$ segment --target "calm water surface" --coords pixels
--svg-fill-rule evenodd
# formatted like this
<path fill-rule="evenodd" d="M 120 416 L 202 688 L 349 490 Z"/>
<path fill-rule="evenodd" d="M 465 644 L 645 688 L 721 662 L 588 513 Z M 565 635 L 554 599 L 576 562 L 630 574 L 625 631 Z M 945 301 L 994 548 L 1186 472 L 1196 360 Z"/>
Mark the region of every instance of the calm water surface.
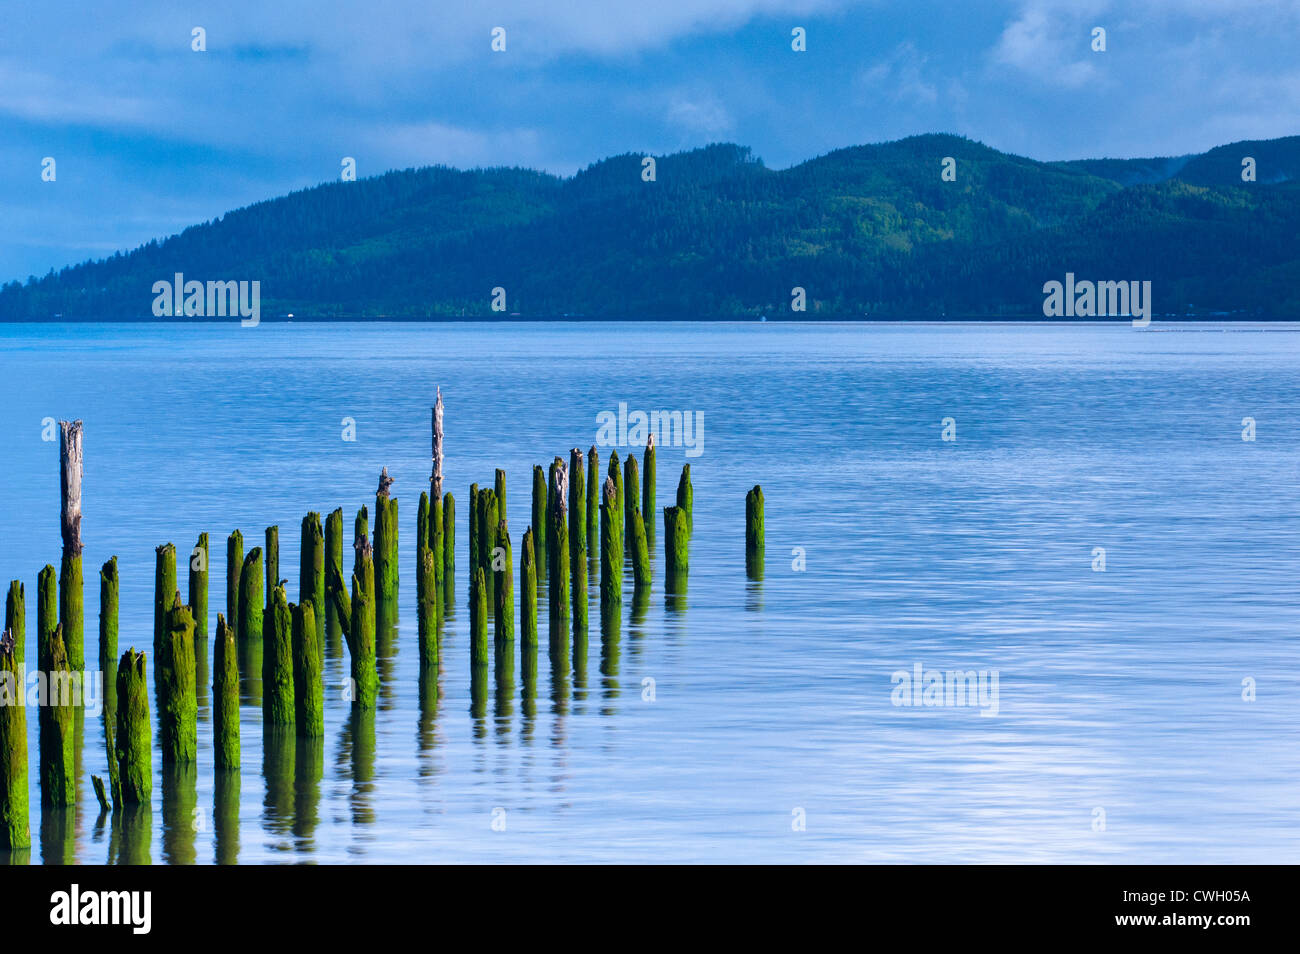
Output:
<path fill-rule="evenodd" d="M 381 704 L 371 718 L 353 719 L 337 688 L 349 664 L 337 642 L 328 650 L 326 736 L 319 744 L 264 739 L 259 705 L 243 706 L 243 776 L 218 782 L 212 769 L 210 691 L 200 685 L 200 763 L 189 775 L 166 775 L 156 754 L 153 809 L 119 827 L 100 817 L 88 777 L 107 773 L 101 722 L 85 717 L 79 807 L 41 817 L 36 780 L 36 718 L 29 712 L 34 861 L 274 862 L 605 861 L 1276 861 L 1300 861 L 1300 333 L 1295 328 L 825 325 L 731 324 L 100 326 L 0 325 L 0 413 L 6 444 L 0 476 L 0 579 L 26 583 L 28 646 L 34 648 L 36 572 L 60 557 L 58 445 L 41 441 L 43 418 L 84 418 L 87 660 L 96 659 L 97 566 L 116 553 L 121 568 L 121 648 L 151 644 L 154 546 L 171 540 L 184 555 L 202 530 L 211 533 L 210 628 L 225 602 L 224 539 L 237 526 L 251 548 L 269 523 L 280 525 L 281 570 L 297 600 L 298 526 L 304 513 L 371 504 L 380 467 L 388 466 L 401 507 L 402 613 L 395 635 L 381 642 Z M 652 598 L 637 608 L 627 595 L 618 632 L 601 634 L 594 602 L 586 653 L 547 659 L 544 589 L 536 700 L 526 699 L 519 677 L 472 705 L 466 596 L 468 487 L 508 470 L 508 519 L 517 550 L 530 516 L 530 468 L 596 440 L 596 414 L 619 405 L 703 411 L 703 454 L 692 459 L 696 523 L 685 607 L 664 601 L 660 530 Z M 429 475 L 429 408 L 438 385 L 446 402 L 446 488 L 458 497 L 456 606 L 446 624 L 437 685 L 420 686 L 414 605 L 415 507 Z M 999 709 L 894 707 L 891 673 L 923 668 L 999 671 Z M 767 495 L 767 575 L 760 584 L 744 578 L 744 493 L 756 482 Z M 670 503 L 685 451 L 659 448 L 658 503 Z M 1257 440 L 1242 441 L 1244 417 L 1257 421 Z M 951 417 L 958 440 L 941 441 L 942 419 Z M 343 418 L 356 420 L 356 441 L 342 440 Z M 1094 572 L 1094 548 L 1105 547 L 1106 572 Z"/>

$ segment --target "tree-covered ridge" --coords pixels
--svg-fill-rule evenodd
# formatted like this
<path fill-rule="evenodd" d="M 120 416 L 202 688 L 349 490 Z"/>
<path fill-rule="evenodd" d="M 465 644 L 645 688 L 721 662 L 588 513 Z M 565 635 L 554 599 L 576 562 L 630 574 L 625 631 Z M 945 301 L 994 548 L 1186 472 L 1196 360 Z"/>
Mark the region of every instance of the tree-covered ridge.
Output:
<path fill-rule="evenodd" d="M 1091 279 L 1152 281 L 1156 313 L 1223 311 L 1300 318 L 1300 137 L 1228 145 L 1191 158 L 1040 162 L 1002 153 L 958 136 L 931 135 L 835 151 L 786 170 L 769 170 L 744 147 L 725 144 L 657 158 L 654 182 L 643 181 L 642 154 L 605 159 L 566 179 L 522 169 L 455 170 L 443 167 L 397 171 L 355 182 L 330 183 L 253 205 L 131 252 L 0 288 L 0 319 L 149 317 L 153 283 L 181 271 L 189 280 L 260 280 L 263 316 L 449 316 L 489 314 L 492 288 L 505 288 L 508 314 L 658 317 L 789 316 L 792 287 L 806 288 L 809 316 L 1041 315 L 1042 285 L 1071 271 Z M 1258 182 L 1241 181 L 1241 159 L 1256 159 Z M 956 182 L 940 179 L 943 157 L 956 159 Z"/>

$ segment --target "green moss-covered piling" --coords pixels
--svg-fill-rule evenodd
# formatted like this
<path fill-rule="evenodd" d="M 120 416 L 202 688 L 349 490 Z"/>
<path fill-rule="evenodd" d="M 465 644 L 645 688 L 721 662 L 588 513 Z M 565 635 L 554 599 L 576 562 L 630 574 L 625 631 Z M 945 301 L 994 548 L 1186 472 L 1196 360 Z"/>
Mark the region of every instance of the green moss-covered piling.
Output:
<path fill-rule="evenodd" d="M 244 557 L 244 544 L 242 533 L 237 529 L 228 536 L 226 552 L 226 587 L 227 591 L 226 608 L 227 625 L 238 629 L 239 617 L 239 589 Z"/>
<path fill-rule="evenodd" d="M 624 540 L 626 533 L 624 522 L 625 494 L 623 470 L 619 456 L 616 450 L 612 450 L 610 456 L 607 470 L 607 474 L 613 481 L 616 499 L 617 509 L 614 515 L 618 522 L 618 536 L 620 541 Z"/>
<path fill-rule="evenodd" d="M 636 506 L 627 522 L 632 538 L 630 549 L 633 565 L 635 591 L 647 591 L 651 585 L 651 568 L 646 530 L 646 522 L 643 518 L 640 508 Z"/>
<path fill-rule="evenodd" d="M 395 607 L 398 599 L 399 575 L 398 542 L 398 500 L 390 496 L 390 488 L 393 481 L 385 467 L 382 471 L 376 495 L 376 510 L 374 540 L 375 581 L 377 589 L 376 601 L 387 609 Z"/>
<path fill-rule="evenodd" d="M 600 512 L 601 518 L 601 573 L 600 584 L 602 617 L 613 611 L 621 605 L 622 585 L 623 547 L 620 530 L 621 524 L 621 510 L 618 505 L 616 485 L 612 476 L 607 476 L 604 482 Z"/>
<path fill-rule="evenodd" d="M 116 700 L 116 675 L 119 622 L 119 575 L 116 555 L 102 565 L 100 576 L 99 650 L 98 655 L 99 667 L 103 682 L 102 689 L 105 724 L 110 726 L 115 722 Z"/>
<path fill-rule="evenodd" d="M 178 590 L 175 547 L 171 542 L 156 548 L 155 582 L 154 595 L 154 654 L 156 660 L 161 650 L 163 641 L 167 634 L 167 615 L 171 608 Z"/>
<path fill-rule="evenodd" d="M 37 651 L 38 667 L 44 672 L 46 660 L 43 654 L 58 622 L 57 591 L 56 575 L 53 566 L 47 564 L 38 574 L 37 585 Z"/>
<path fill-rule="evenodd" d="M 209 535 L 205 532 L 200 534 L 190 554 L 188 576 L 188 604 L 192 610 L 195 627 L 194 636 L 196 640 L 206 640 L 208 636 L 209 590 Z"/>
<path fill-rule="evenodd" d="M 14 644 L 14 656 L 19 664 L 25 661 L 25 589 L 20 580 L 11 580 L 6 597 L 5 630 L 11 634 Z"/>
<path fill-rule="evenodd" d="M 215 635 L 213 674 L 213 734 L 215 767 L 219 770 L 237 769 L 240 764 L 240 724 L 238 655 L 234 632 L 230 628 L 222 614 L 218 614 Z"/>
<path fill-rule="evenodd" d="M 161 752 L 163 765 L 180 765 L 195 762 L 197 754 L 197 709 L 194 634 L 194 620 L 191 612 L 176 592 L 166 618 L 166 633 L 155 663 L 159 671 L 159 708 L 158 715 Z"/>
<path fill-rule="evenodd" d="M 587 498 L 584 519 L 587 536 L 587 551 L 590 559 L 595 559 L 600 547 L 600 501 L 603 484 L 600 476 L 599 453 L 594 443 L 587 453 L 586 481 Z"/>
<path fill-rule="evenodd" d="M 265 621 L 263 645 L 262 680 L 263 726 L 293 725 L 295 714 L 294 672 L 292 615 L 284 586 L 276 585 L 270 598 Z"/>
<path fill-rule="evenodd" d="M 423 596 L 422 563 L 422 551 L 431 547 L 430 537 L 431 523 L 429 504 L 429 494 L 423 490 L 419 496 L 417 506 L 416 529 L 416 572 L 417 604 L 422 601 Z"/>
<path fill-rule="evenodd" d="M 499 511 L 495 490 L 481 489 L 476 497 L 476 512 L 477 516 L 476 537 L 478 552 L 477 565 L 483 569 L 490 580 L 493 569 L 499 523 L 498 515 Z"/>
<path fill-rule="evenodd" d="M 765 553 L 764 500 L 761 485 L 756 485 L 746 494 L 746 574 L 753 579 L 761 579 L 764 572 Z"/>
<path fill-rule="evenodd" d="M 482 566 L 476 566 L 472 572 L 470 605 L 471 627 L 471 665 L 475 668 L 486 668 L 490 661 L 487 627 L 487 587 L 486 578 Z"/>
<path fill-rule="evenodd" d="M 431 551 L 434 563 L 434 573 L 437 583 L 434 594 L 436 615 L 441 619 L 443 614 L 443 585 L 442 580 L 445 564 L 443 503 L 441 497 L 432 497 L 429 505 L 427 530 L 428 546 Z"/>
<path fill-rule="evenodd" d="M 693 487 L 691 482 L 690 463 L 684 464 L 679 481 L 676 496 L 676 506 L 683 512 L 686 532 L 688 536 L 693 532 Z"/>
<path fill-rule="evenodd" d="M 569 536 L 566 516 L 567 512 L 568 480 L 567 466 L 558 456 L 551 466 L 550 507 L 548 531 L 549 581 L 548 631 L 552 648 L 559 642 L 567 643 L 570 614 L 570 575 Z"/>
<path fill-rule="evenodd" d="M 255 547 L 245 556 L 240 572 L 237 604 L 239 612 L 239 616 L 236 626 L 237 637 L 242 642 L 261 641 L 263 637 L 263 623 L 264 615 L 262 565 L 262 551 L 260 547 Z"/>
<path fill-rule="evenodd" d="M 440 608 L 440 615 L 449 607 L 454 605 L 455 552 L 455 500 L 453 495 L 449 492 L 444 495 L 442 512 L 443 524 L 443 561 L 440 577 L 442 585 L 444 603 Z"/>
<path fill-rule="evenodd" d="M 281 578 L 279 574 L 279 548 L 278 525 L 266 527 L 264 536 L 265 544 L 263 551 L 264 585 L 264 593 L 267 609 L 269 610 L 275 589 L 280 585 Z"/>
<path fill-rule="evenodd" d="M 28 777 L 28 758 L 25 695 L 25 667 L 16 652 L 17 644 L 12 632 L 7 628 L 0 637 L 0 851 L 25 850 L 31 846 L 30 831 Z"/>
<path fill-rule="evenodd" d="M 522 541 L 520 586 L 521 590 L 520 628 L 522 646 L 525 652 L 530 648 L 536 650 L 538 635 L 537 612 L 537 565 L 533 547 L 534 532 L 529 528 L 525 533 Z"/>
<path fill-rule="evenodd" d="M 548 521 L 547 501 L 548 497 L 548 489 L 547 474 L 540 465 L 535 465 L 533 469 L 532 492 L 532 522 L 531 527 L 534 535 L 535 557 L 539 571 L 545 576 L 547 564 L 546 546 L 547 542 L 546 528 Z"/>
<path fill-rule="evenodd" d="M 335 605 L 341 629 L 346 640 L 351 658 L 351 700 L 355 709 L 365 710 L 373 709 L 378 692 L 378 679 L 375 648 L 375 612 L 373 604 L 373 563 L 370 545 L 363 535 L 353 544 L 356 551 L 356 570 L 352 575 L 350 605 L 341 580 L 337 579 L 332 569 L 327 584 L 327 596 Z"/>
<path fill-rule="evenodd" d="M 587 631 L 589 607 L 588 600 L 587 529 L 585 520 L 587 501 L 584 470 L 584 455 L 580 448 L 571 448 L 568 474 L 570 591 L 572 607 L 572 622 L 575 633 Z"/>
<path fill-rule="evenodd" d="M 39 708 L 39 762 L 42 806 L 71 806 L 76 801 L 77 783 L 75 760 L 74 716 L 77 705 L 77 694 L 60 625 L 56 623 L 47 635 L 43 630 L 38 648 L 38 665 L 46 680 L 45 696 Z M 53 568 L 48 566 L 49 576 L 53 577 Z"/>
<path fill-rule="evenodd" d="M 624 463 L 624 486 L 623 507 L 625 546 L 630 554 L 634 538 L 631 527 L 633 514 L 639 508 L 641 497 L 638 463 L 634 455 L 629 454 Z"/>
<path fill-rule="evenodd" d="M 82 421 L 60 421 L 61 437 L 60 463 L 61 483 L 61 532 L 63 544 L 60 577 L 60 621 L 71 671 L 79 672 L 85 669 L 84 646 L 84 583 L 82 567 L 81 513 L 82 455 Z"/>
<path fill-rule="evenodd" d="M 324 580 L 329 577 L 329 567 L 332 567 L 342 581 L 343 525 L 343 512 L 341 508 L 337 508 L 328 515 L 325 522 L 324 536 L 325 544 L 324 571 L 322 575 L 321 594 L 324 602 L 325 622 L 324 636 L 327 643 L 333 645 L 341 631 L 333 602 L 325 598 Z M 319 627 L 319 616 L 317 620 Z"/>
<path fill-rule="evenodd" d="M 514 600 L 512 547 L 507 522 L 502 519 L 496 533 L 496 543 L 500 551 L 500 559 L 493 560 L 494 645 L 498 658 L 505 652 L 513 654 L 514 631 Z"/>
<path fill-rule="evenodd" d="M 477 484 L 471 484 L 469 491 L 468 525 L 469 529 L 468 554 L 469 558 L 469 578 L 468 582 L 471 604 L 473 600 L 473 570 L 480 565 L 478 534 L 479 528 L 478 505 L 478 497 L 480 492 Z"/>
<path fill-rule="evenodd" d="M 301 526 L 300 568 L 300 603 L 311 605 L 313 616 L 312 633 L 318 644 L 319 654 L 323 659 L 324 639 L 324 626 L 326 618 L 324 581 L 325 549 L 324 535 L 320 513 L 312 511 L 304 516 Z"/>
<path fill-rule="evenodd" d="M 146 662 L 144 654 L 129 648 L 121 658 L 118 669 L 117 684 L 118 706 L 115 744 L 121 800 L 124 805 L 149 805 L 152 792 L 151 735 L 146 678 Z"/>
<path fill-rule="evenodd" d="M 682 507 L 669 507 L 664 509 L 665 539 L 665 588 L 668 593 L 685 592 L 689 563 L 688 553 L 690 534 L 688 529 L 689 519 Z"/>
<path fill-rule="evenodd" d="M 643 458 L 643 464 L 641 477 L 642 485 L 641 511 L 643 516 L 644 530 L 648 543 L 654 539 L 656 530 L 656 451 L 653 431 L 648 436 Z"/>
<path fill-rule="evenodd" d="M 498 468 L 495 472 L 494 492 L 497 506 L 496 525 L 507 523 L 506 484 L 506 471 Z"/>
<path fill-rule="evenodd" d="M 293 666 L 294 707 L 296 731 L 299 738 L 315 738 L 324 735 L 324 702 L 322 666 L 323 662 L 320 652 L 320 642 L 316 633 L 315 612 L 311 602 L 293 605 L 291 613 Z"/>
<path fill-rule="evenodd" d="M 437 596 L 439 588 L 436 572 L 436 560 L 432 549 L 426 546 L 418 551 L 419 563 L 417 580 L 419 584 L 418 625 L 418 635 L 421 666 L 425 668 L 437 667 L 439 658 Z"/>

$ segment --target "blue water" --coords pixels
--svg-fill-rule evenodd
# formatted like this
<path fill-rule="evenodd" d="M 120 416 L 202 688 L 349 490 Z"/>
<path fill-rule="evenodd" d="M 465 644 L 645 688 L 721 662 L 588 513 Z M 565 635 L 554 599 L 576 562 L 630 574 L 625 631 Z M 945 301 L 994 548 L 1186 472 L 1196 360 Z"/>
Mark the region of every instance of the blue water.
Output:
<path fill-rule="evenodd" d="M 304 513 L 344 507 L 347 528 L 387 465 L 401 506 L 402 619 L 379 667 L 385 679 L 373 724 L 353 725 L 337 687 L 347 671 L 346 649 L 328 656 L 324 745 L 264 759 L 260 707 L 245 705 L 238 826 L 217 820 L 207 694 L 200 701 L 200 762 L 190 783 L 167 786 L 157 758 L 153 809 L 133 833 L 154 861 L 214 861 L 218 839 L 242 861 L 560 861 L 1295 862 L 1300 854 L 1300 329 L 1293 327 L 766 324 L 91 326 L 0 325 L 0 581 L 24 580 L 33 647 L 36 571 L 60 557 L 58 444 L 41 441 L 44 417 L 84 419 L 87 660 L 96 659 L 97 566 L 116 553 L 122 570 L 120 649 L 151 643 L 154 546 L 171 540 L 184 555 L 202 530 L 212 534 L 211 626 L 225 602 L 224 537 L 238 526 L 251 548 L 269 523 L 280 525 L 281 571 L 297 599 L 298 527 Z M 662 531 L 655 547 L 655 593 L 638 621 L 626 597 L 618 640 L 601 640 L 594 583 L 589 654 L 580 672 L 553 672 L 547 657 L 544 590 L 536 708 L 524 705 L 519 684 L 472 713 L 466 599 L 468 486 L 508 470 L 508 515 L 516 550 L 530 516 L 530 468 L 596 440 L 596 415 L 620 404 L 703 412 L 703 451 L 692 463 L 696 517 L 686 607 L 667 604 L 662 589 Z M 446 401 L 446 488 L 458 497 L 456 608 L 445 628 L 436 707 L 419 693 L 413 582 L 416 501 L 429 475 L 429 408 L 439 385 Z M 36 781 L 36 718 L 31 714 L 33 860 L 116 858 L 112 820 L 100 817 L 88 777 L 107 771 L 101 725 L 86 717 L 80 805 L 71 819 L 41 817 Z M 895 707 L 891 673 L 924 669 L 998 670 L 997 715 L 972 707 Z M 767 576 L 756 584 L 744 577 L 744 493 L 756 482 L 766 492 Z M 670 504 L 685 450 L 658 449 L 658 503 Z M 356 442 L 342 441 L 342 418 L 356 419 Z M 1242 441 L 1244 417 L 1256 419 L 1257 440 Z M 941 440 L 943 418 L 955 419 L 957 440 Z M 1093 570 L 1095 547 L 1105 548 L 1106 571 Z"/>

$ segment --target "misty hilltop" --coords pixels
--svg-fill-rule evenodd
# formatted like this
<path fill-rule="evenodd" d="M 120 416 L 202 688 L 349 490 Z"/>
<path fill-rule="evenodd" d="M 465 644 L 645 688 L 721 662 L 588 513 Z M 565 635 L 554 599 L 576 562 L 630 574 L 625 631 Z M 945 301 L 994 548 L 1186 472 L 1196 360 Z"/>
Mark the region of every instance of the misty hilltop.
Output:
<path fill-rule="evenodd" d="M 584 316 L 617 318 L 1042 316 L 1043 284 L 1072 273 L 1089 280 L 1150 281 L 1155 314 L 1226 314 L 1300 318 L 1300 136 L 1229 144 L 1198 155 L 1169 158 L 1041 162 L 1006 154 L 959 136 L 923 135 L 884 144 L 841 149 L 783 170 L 770 170 L 744 146 L 722 144 L 656 158 L 651 182 L 641 153 L 606 158 L 567 178 L 516 168 L 457 170 L 441 166 L 395 171 L 358 181 L 329 183 L 236 210 L 140 248 L 0 288 L 0 320 L 136 319 L 153 317 L 154 285 L 181 272 L 187 281 L 258 281 L 263 317 L 492 317 L 493 289 L 504 289 L 504 316 Z M 807 312 L 791 314 L 792 289 L 805 289 Z M 1243 181 L 1243 159 L 1252 158 L 1255 181 Z"/>

